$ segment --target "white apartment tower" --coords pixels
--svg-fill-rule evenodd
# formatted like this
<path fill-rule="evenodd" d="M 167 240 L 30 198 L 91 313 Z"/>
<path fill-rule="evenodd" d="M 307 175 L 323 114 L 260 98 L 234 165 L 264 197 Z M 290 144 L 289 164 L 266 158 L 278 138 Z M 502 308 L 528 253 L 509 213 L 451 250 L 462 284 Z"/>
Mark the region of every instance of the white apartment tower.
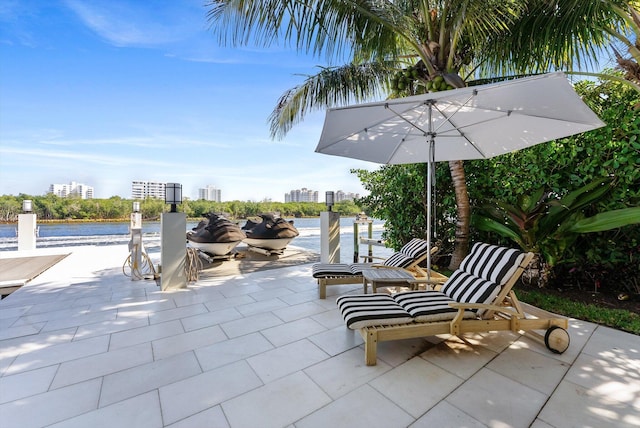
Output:
<path fill-rule="evenodd" d="M 75 197 L 83 199 L 93 199 L 94 195 L 94 188 L 85 184 L 74 182 L 67 184 L 51 184 L 47 193 L 53 194 L 59 197 L 66 198 L 71 197 Z"/>
<path fill-rule="evenodd" d="M 147 198 L 158 199 L 164 200 L 165 196 L 165 182 L 139 181 L 132 181 L 132 199 L 139 199 L 143 200 Z"/>
<path fill-rule="evenodd" d="M 198 191 L 198 199 L 201 200 L 212 201 L 217 202 L 221 202 L 221 190 L 212 185 L 208 185 L 204 188 L 200 188 Z"/>
<path fill-rule="evenodd" d="M 306 188 L 291 190 L 289 193 L 285 194 L 285 202 L 318 202 L 318 191 L 314 191 Z"/>

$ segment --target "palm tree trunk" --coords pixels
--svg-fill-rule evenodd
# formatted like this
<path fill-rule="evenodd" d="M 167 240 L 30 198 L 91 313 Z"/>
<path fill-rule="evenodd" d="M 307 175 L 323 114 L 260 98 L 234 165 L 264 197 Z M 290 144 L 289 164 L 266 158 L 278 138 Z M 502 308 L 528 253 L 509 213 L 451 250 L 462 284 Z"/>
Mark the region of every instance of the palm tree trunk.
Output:
<path fill-rule="evenodd" d="M 463 161 L 449 161 L 449 167 L 455 192 L 457 217 L 456 223 L 454 249 L 450 263 L 449 269 L 454 270 L 458 268 L 461 262 L 468 252 L 469 248 L 470 214 L 471 211 L 469 197 L 466 184 Z"/>

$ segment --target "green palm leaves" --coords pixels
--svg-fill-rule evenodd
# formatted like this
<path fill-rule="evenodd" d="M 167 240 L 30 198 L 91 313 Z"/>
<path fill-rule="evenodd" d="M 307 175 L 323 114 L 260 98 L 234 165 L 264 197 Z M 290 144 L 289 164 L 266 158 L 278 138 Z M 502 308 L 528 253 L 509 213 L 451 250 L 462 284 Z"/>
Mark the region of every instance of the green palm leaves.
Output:
<path fill-rule="evenodd" d="M 513 240 L 524 250 L 542 254 L 547 263 L 552 266 L 558 262 L 565 250 L 575 242 L 578 234 L 600 232 L 640 223 L 640 207 L 634 207 L 608 211 L 589 216 L 584 212 L 606 196 L 616 181 L 610 177 L 596 180 L 562 197 L 540 189 L 532 195 L 521 197 L 517 206 L 499 202 L 481 207 L 473 222 L 478 229 L 495 233 Z"/>

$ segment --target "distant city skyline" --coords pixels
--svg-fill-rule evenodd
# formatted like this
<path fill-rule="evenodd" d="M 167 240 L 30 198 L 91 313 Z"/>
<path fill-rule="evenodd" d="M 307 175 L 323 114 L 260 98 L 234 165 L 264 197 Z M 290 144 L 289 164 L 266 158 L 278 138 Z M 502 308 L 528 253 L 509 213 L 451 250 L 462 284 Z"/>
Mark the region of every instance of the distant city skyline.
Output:
<path fill-rule="evenodd" d="M 303 82 L 304 75 L 315 74 L 319 65 L 325 66 L 324 60 L 296 53 L 283 45 L 269 48 L 246 47 L 236 49 L 220 47 L 215 36 L 208 30 L 207 11 L 201 0 L 177 0 L 170 2 L 144 2 L 131 0 L 39 2 L 26 0 L 5 2 L 0 9 L 0 185 L 0 195 L 44 194 L 51 183 L 83 182 L 95 188 L 94 198 L 129 197 L 131 182 L 142 178 L 153 181 L 182 183 L 184 196 L 196 200 L 200 188 L 213 183 L 224 192 L 224 200 L 260 201 L 265 200 L 282 201 L 286 193 L 304 183 L 318 190 L 322 200 L 326 191 L 339 189 L 360 194 L 366 193 L 356 175 L 350 173 L 351 168 L 377 169 L 376 164 L 314 153 L 324 121 L 324 111 L 311 113 L 282 140 L 271 140 L 267 120 L 279 97 L 287 90 Z"/>

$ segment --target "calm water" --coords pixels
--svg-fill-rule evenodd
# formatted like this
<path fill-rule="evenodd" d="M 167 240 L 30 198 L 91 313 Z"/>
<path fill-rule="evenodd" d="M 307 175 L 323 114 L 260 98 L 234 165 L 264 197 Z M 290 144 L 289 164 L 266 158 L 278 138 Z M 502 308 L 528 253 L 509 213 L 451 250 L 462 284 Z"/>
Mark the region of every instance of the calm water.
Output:
<path fill-rule="evenodd" d="M 36 248 L 61 247 L 87 245 L 110 245 L 127 244 L 130 239 L 128 222 L 101 222 L 99 223 L 44 223 L 38 225 L 39 234 L 36 240 Z M 320 253 L 320 218 L 306 218 L 304 219 L 293 219 L 294 223 L 300 234 L 289 245 Z M 354 217 L 341 218 L 341 261 L 346 263 L 353 261 L 354 245 Z M 160 239 L 160 222 L 143 222 L 143 243 L 148 252 L 159 251 Z M 17 224 L 2 224 L 0 228 L 0 251 L 17 251 Z M 385 247 L 373 246 L 373 256 L 388 257 L 393 251 Z M 383 221 L 373 220 L 373 238 L 380 239 L 383 229 Z M 360 225 L 359 237 L 367 237 L 367 225 Z M 360 245 L 361 256 L 368 251 L 367 245 Z M 187 222 L 187 230 L 196 226 L 197 222 Z"/>

